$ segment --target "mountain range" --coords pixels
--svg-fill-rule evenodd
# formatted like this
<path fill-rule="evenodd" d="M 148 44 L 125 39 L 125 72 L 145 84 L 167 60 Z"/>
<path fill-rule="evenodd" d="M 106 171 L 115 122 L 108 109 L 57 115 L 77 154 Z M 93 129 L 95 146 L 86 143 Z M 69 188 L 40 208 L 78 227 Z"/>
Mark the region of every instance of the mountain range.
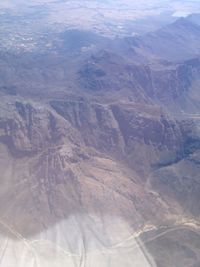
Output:
<path fill-rule="evenodd" d="M 74 29 L 51 33 L 39 37 L 33 49 L 30 44 L 17 47 L 15 42 L 10 49 L 0 48 L 0 167 L 1 177 L 0 200 L 0 241 L 2 254 L 0 266 L 40 266 L 70 266 L 133 267 L 147 267 L 151 266 L 166 267 L 200 267 L 200 179 L 199 175 L 200 161 L 200 15 L 196 14 L 178 20 L 155 31 L 139 36 L 126 36 L 106 37 L 93 32 Z"/>

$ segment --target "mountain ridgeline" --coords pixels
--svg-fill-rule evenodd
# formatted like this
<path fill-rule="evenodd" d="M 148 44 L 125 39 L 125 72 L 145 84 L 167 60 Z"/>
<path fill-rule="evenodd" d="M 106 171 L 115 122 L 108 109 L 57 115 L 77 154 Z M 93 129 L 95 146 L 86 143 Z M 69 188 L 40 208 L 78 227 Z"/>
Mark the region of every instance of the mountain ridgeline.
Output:
<path fill-rule="evenodd" d="M 148 33 L 142 36 L 109 38 L 86 31 L 72 30 L 50 35 L 48 42 L 52 44 L 47 50 L 40 48 L 34 51 L 0 50 L 0 170 L 1 174 L 0 205 L 1 238 L 17 239 L 21 236 L 28 240 L 36 236 L 57 240 L 72 254 L 91 253 L 100 248 L 112 248 L 115 244 L 124 240 L 133 233 L 139 233 L 137 237 L 144 245 L 153 258 L 157 267 L 197 267 L 200 263 L 200 246 L 198 238 L 200 234 L 200 179 L 199 175 L 200 157 L 200 15 L 196 14 L 180 19 L 154 32 Z M 126 222 L 129 229 L 128 233 L 122 230 L 121 220 Z M 76 263 L 80 265 L 83 259 L 78 256 Z M 85 258 L 86 266 L 93 266 Z M 176 248 L 177 253 L 172 254 L 172 247 Z M 103 267 L 119 265 L 107 265 L 102 262 Z M 66 229 L 70 229 L 73 234 L 69 234 Z M 49 228 L 56 232 L 49 233 Z M 48 251 L 52 249 L 49 244 Z"/>

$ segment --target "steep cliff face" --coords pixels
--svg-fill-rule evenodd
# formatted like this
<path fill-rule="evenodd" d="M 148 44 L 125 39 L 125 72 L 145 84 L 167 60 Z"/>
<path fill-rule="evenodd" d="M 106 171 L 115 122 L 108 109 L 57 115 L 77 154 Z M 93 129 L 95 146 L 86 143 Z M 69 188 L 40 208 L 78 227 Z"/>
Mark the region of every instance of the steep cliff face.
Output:
<path fill-rule="evenodd" d="M 50 102 L 50 105 L 9 97 L 9 103 L 5 101 L 5 105 L 1 107 L 1 148 L 5 155 L 1 159 L 2 185 L 3 183 L 1 198 L 2 202 L 9 200 L 7 210 L 1 207 L 0 211 L 5 220 L 12 221 L 16 229 L 24 235 L 31 235 L 41 231 L 58 220 L 67 218 L 71 215 L 82 210 L 87 213 L 99 213 L 122 217 L 131 223 L 135 230 L 140 228 L 147 220 L 155 224 L 178 218 L 182 213 L 181 203 L 177 202 L 176 195 L 172 199 L 153 194 L 146 186 L 149 182 L 148 174 L 158 168 L 157 175 L 161 166 L 167 166 L 179 160 L 183 155 L 183 147 L 187 133 L 182 123 L 174 120 L 164 114 L 160 109 L 149 106 L 122 103 L 106 105 L 101 104 L 84 99 L 78 101 L 71 99 Z M 17 194 L 17 209 L 13 210 L 14 204 L 12 198 L 13 194 Z M 114 203 L 120 203 L 118 207 Z"/>
<path fill-rule="evenodd" d="M 87 38 L 80 32 L 73 31 L 57 40 L 55 47 L 39 53 L 0 53 L 0 72 L 2 78 L 0 82 L 0 172 L 1 176 L 0 199 L 0 241 L 9 239 L 9 250 L 22 248 L 19 239 L 26 248 L 31 242 L 31 248 L 42 254 L 45 263 L 38 266 L 48 266 L 48 255 L 54 255 L 56 259 L 53 263 L 65 266 L 69 259 L 73 261 L 69 266 L 80 266 L 87 262 L 86 266 L 92 266 L 98 257 L 102 260 L 98 263 L 107 267 L 111 257 L 113 262 L 110 266 L 124 266 L 121 259 L 117 262 L 116 255 L 128 255 L 129 262 L 127 266 L 132 267 L 134 254 L 139 246 L 137 242 L 142 240 L 151 253 L 155 254 L 156 264 L 160 267 L 161 257 L 165 257 L 163 266 L 176 266 L 177 259 L 182 255 L 179 266 L 189 262 L 192 267 L 199 262 L 198 250 L 195 237 L 188 246 L 188 239 L 194 231 L 199 234 L 199 203 L 200 125 L 199 121 L 200 99 L 199 95 L 200 73 L 200 62 L 198 57 L 180 62 L 161 60 L 152 51 L 140 57 L 139 51 L 141 47 L 138 38 L 126 40 L 110 40 L 89 34 Z M 194 25 L 189 24 L 185 25 L 182 20 L 175 25 L 175 32 L 169 27 L 147 36 L 145 40 L 146 44 L 166 40 L 171 33 L 176 40 L 176 30 L 181 30 L 181 42 L 188 38 L 182 36 L 184 26 L 187 30 Z M 166 255 L 170 253 L 169 244 L 178 251 L 171 261 Z M 161 51 L 168 50 L 167 43 L 162 42 Z M 179 232 L 173 230 L 182 229 L 186 236 L 182 239 Z M 104 249 L 109 256 L 103 264 Z M 196 25 L 192 37 L 200 32 Z M 199 37 L 194 41 L 198 48 Z M 96 47 L 90 46 L 91 42 L 95 42 Z M 81 36 L 80 44 L 75 42 Z M 184 47 L 178 56 L 188 48 Z M 146 263 L 138 266 L 150 266 Z M 52 243 L 60 246 L 55 248 Z M 97 257 L 97 252 L 102 255 Z"/>
<path fill-rule="evenodd" d="M 198 203 L 199 201 L 199 189 L 200 191 L 199 182 L 199 163 L 200 149 L 199 126 L 199 122 L 195 121 L 192 125 L 189 123 L 190 127 L 188 132 L 186 136 L 184 136 L 183 148 L 182 153 L 182 157 L 179 157 L 177 161 L 170 163 L 165 166 L 161 165 L 153 174 L 150 179 L 151 183 L 157 191 L 164 192 L 170 196 L 175 198 L 184 208 L 189 214 L 197 218 L 199 218 L 200 211 Z"/>
<path fill-rule="evenodd" d="M 33 154 L 41 151 L 45 149 L 45 148 L 49 148 L 51 144 L 59 145 L 59 143 L 64 137 L 69 139 L 70 135 L 75 139 L 76 138 L 69 124 L 61 125 L 53 113 L 49 110 L 40 104 L 32 105 L 32 103 L 27 101 L 23 101 L 20 99 L 15 101 L 13 97 L 8 103 L 6 98 L 2 98 L 5 102 L 2 103 L 1 108 L 1 141 L 6 144 L 9 148 L 11 153 L 16 154 L 17 157 L 19 153 L 29 154 Z"/>
<path fill-rule="evenodd" d="M 143 64 L 128 60 L 113 53 L 105 51 L 89 57 L 87 64 L 81 66 L 77 74 L 78 80 L 78 86 L 82 92 L 90 93 L 91 95 L 105 97 L 116 101 L 120 98 L 126 101 L 130 101 L 137 103 L 154 105 L 156 104 L 161 106 L 165 109 L 176 114 L 181 114 L 182 112 L 191 113 L 197 113 L 200 107 L 199 100 L 200 65 L 200 61 L 198 57 L 177 63 L 163 62 L 152 62 L 148 64 Z"/>
<path fill-rule="evenodd" d="M 87 100 L 77 101 L 67 101 L 52 101 L 51 106 L 66 120 L 71 123 L 74 128 L 81 132 L 81 135 L 86 145 L 94 148 L 101 152 L 122 160 L 128 161 L 133 168 L 136 167 L 143 169 L 148 173 L 150 166 L 158 163 L 158 162 L 175 160 L 181 153 L 183 143 L 183 139 L 181 125 L 178 121 L 172 119 L 163 113 L 163 112 L 159 107 L 155 107 L 148 105 L 137 105 L 133 103 L 126 104 L 126 103 L 107 104 L 105 105 L 91 102 Z M 143 162 L 143 164 L 139 164 L 139 162 Z"/>

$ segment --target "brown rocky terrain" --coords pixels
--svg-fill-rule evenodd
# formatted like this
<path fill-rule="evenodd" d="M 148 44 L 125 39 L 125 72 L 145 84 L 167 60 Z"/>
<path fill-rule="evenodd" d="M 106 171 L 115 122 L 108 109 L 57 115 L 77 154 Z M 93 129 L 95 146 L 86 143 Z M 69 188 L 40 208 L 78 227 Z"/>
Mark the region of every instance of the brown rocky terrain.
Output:
<path fill-rule="evenodd" d="M 10 258 L 10 265 L 23 267 L 26 260 L 28 266 L 115 266 L 120 267 L 145 266 L 172 267 L 187 266 L 197 267 L 200 261 L 199 252 L 200 213 L 199 202 L 199 169 L 200 159 L 199 96 L 200 62 L 198 57 L 177 62 L 147 57 L 146 62 L 136 60 L 140 55 L 130 47 L 130 58 L 127 58 L 127 50 L 119 49 L 119 39 L 112 52 L 110 46 L 103 36 L 102 44 L 91 51 L 81 52 L 82 44 L 69 56 L 69 48 L 58 47 L 45 53 L 1 53 L 0 64 L 1 81 L 0 94 L 0 167 L 1 177 L 0 200 L 0 223 L 1 227 L 0 242 L 2 251 L 2 265 Z M 90 46 L 90 40 L 83 38 L 83 45 Z M 23 258 L 13 257 L 23 251 Z M 92 42 L 97 38 L 92 35 Z M 180 26 L 183 29 L 185 22 Z"/>

